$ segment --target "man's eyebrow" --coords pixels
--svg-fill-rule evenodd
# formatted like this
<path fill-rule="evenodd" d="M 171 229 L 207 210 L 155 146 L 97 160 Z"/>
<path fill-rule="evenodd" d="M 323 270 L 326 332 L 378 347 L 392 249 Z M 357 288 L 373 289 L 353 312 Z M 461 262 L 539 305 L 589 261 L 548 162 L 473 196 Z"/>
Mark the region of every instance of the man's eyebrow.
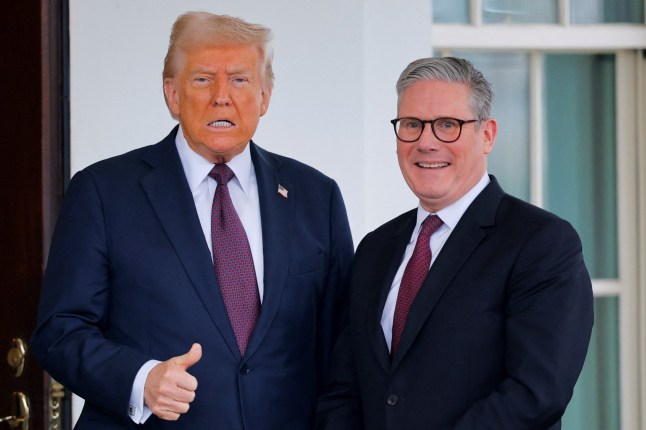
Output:
<path fill-rule="evenodd" d="M 250 73 L 250 69 L 243 66 L 236 66 L 226 70 L 227 75 L 239 74 L 243 74 Z"/>
<path fill-rule="evenodd" d="M 246 75 L 251 73 L 251 69 L 244 66 L 233 66 L 225 71 L 226 75 L 230 76 L 233 75 Z M 214 68 L 206 67 L 197 67 L 188 73 L 191 76 L 202 74 L 217 75 L 219 74 L 218 70 Z"/>
<path fill-rule="evenodd" d="M 190 75 L 201 74 L 213 74 L 213 75 L 217 74 L 217 70 L 213 69 L 214 68 L 203 67 L 199 67 L 190 71 Z"/>

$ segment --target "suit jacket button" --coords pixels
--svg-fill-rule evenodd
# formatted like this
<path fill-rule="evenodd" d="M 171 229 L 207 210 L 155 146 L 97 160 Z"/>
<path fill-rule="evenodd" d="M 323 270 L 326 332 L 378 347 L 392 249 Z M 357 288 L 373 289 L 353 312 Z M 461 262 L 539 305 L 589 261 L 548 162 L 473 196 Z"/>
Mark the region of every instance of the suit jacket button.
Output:
<path fill-rule="evenodd" d="M 397 395 L 396 394 L 392 394 L 388 396 L 387 400 L 387 404 L 391 406 L 393 406 L 397 405 L 399 400 Z"/>
<path fill-rule="evenodd" d="M 239 370 L 240 374 L 244 375 L 248 375 L 249 374 L 251 370 L 250 367 L 245 364 Z"/>

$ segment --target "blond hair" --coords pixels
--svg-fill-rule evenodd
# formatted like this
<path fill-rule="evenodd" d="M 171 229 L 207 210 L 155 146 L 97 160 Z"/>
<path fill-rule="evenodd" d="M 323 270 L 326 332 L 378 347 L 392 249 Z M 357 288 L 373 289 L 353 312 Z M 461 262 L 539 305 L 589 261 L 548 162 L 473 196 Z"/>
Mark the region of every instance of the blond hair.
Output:
<path fill-rule="evenodd" d="M 164 62 L 163 79 L 174 77 L 181 67 L 183 56 L 186 52 L 197 46 L 214 46 L 233 43 L 259 47 L 264 71 L 263 87 L 270 92 L 273 88 L 274 80 L 274 75 L 272 67 L 273 52 L 269 42 L 272 37 L 271 30 L 261 25 L 249 23 L 241 19 L 225 15 L 217 15 L 206 12 L 188 12 L 179 16 L 172 27 L 168 49 Z"/>

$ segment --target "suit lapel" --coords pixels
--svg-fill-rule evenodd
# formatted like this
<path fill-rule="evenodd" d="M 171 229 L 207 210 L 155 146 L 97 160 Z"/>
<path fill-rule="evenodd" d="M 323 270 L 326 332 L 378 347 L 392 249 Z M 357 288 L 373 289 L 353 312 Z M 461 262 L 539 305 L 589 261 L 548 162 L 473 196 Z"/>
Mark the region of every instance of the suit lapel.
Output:
<path fill-rule="evenodd" d="M 292 230 L 290 226 L 294 216 L 294 205 L 298 195 L 292 184 L 279 177 L 280 161 L 271 154 L 251 142 L 251 155 L 257 180 L 260 207 L 263 242 L 264 276 L 264 293 L 261 311 L 244 357 L 249 357 L 258 349 L 269 329 L 278 309 L 288 272 L 292 237 Z M 287 198 L 278 193 L 279 184 L 287 190 Z"/>
<path fill-rule="evenodd" d="M 366 326 L 368 327 L 368 337 L 378 361 L 386 372 L 390 366 L 390 355 L 381 324 L 383 309 L 394 278 L 401 261 L 415 225 L 417 209 L 409 212 L 399 229 L 389 238 L 383 249 L 376 271 L 374 279 L 380 280 L 377 286 L 374 286 L 373 300 L 368 306 Z"/>
<path fill-rule="evenodd" d="M 165 139 L 143 155 L 143 160 L 151 166 L 152 170 L 141 179 L 142 186 L 163 228 L 185 269 L 186 273 L 201 299 L 212 320 L 233 354 L 239 356 L 237 344 L 229 322 L 224 303 L 219 291 L 210 252 L 204 238 L 188 183 L 175 146 L 175 138 L 177 127 Z"/>
<path fill-rule="evenodd" d="M 458 272 L 467 261 L 479 244 L 487 235 L 485 227 L 494 225 L 497 207 L 504 193 L 493 176 L 491 176 L 491 182 L 472 203 L 462 217 L 448 239 L 430 270 L 408 313 L 405 328 L 400 341 L 398 352 L 394 358 L 391 369 L 395 368 L 404 357 L 440 299 Z"/>

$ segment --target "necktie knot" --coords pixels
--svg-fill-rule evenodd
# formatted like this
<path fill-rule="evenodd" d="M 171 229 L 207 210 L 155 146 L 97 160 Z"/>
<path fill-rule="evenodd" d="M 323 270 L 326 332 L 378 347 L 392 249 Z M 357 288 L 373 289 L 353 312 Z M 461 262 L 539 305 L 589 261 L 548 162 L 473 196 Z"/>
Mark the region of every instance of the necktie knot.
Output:
<path fill-rule="evenodd" d="M 213 178 L 217 183 L 219 185 L 226 185 L 235 175 L 233 171 L 225 164 L 216 164 L 212 169 L 208 175 Z"/>
<path fill-rule="evenodd" d="M 430 236 L 444 223 L 437 215 L 429 215 L 422 223 L 421 228 L 418 239 L 418 241 L 421 239 L 426 240 L 426 244 L 430 240 Z"/>

